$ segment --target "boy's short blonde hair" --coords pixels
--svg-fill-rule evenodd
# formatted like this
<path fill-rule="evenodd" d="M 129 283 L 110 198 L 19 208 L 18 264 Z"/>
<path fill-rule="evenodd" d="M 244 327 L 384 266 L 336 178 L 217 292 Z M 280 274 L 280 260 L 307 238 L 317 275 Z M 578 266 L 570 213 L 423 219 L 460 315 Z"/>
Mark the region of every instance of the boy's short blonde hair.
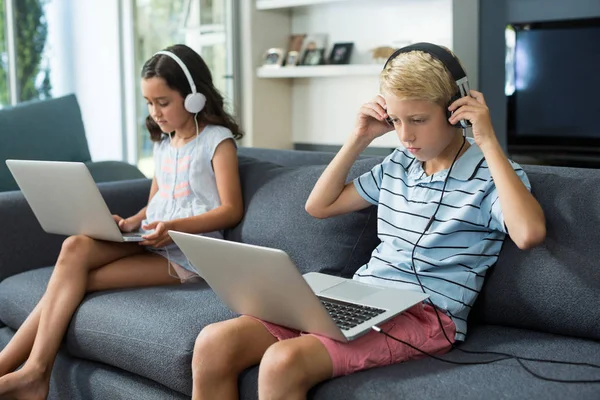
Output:
<path fill-rule="evenodd" d="M 421 51 L 412 51 L 400 54 L 389 62 L 380 75 L 380 93 L 388 92 L 402 99 L 421 100 L 428 100 L 446 108 L 451 99 L 459 90 L 453 78 L 442 62 L 425 52 Z"/>

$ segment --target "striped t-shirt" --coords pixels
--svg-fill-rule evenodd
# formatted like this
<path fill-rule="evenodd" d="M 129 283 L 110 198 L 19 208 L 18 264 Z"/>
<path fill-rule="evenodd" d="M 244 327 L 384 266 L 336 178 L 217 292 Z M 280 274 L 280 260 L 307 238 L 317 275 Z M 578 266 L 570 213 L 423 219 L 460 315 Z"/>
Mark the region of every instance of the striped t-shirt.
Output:
<path fill-rule="evenodd" d="M 467 327 L 467 317 L 482 287 L 486 270 L 496 263 L 506 232 L 503 216 L 497 191 L 483 154 L 472 138 L 468 138 L 471 147 L 456 161 L 444 191 L 442 203 L 429 229 L 419 242 L 414 254 L 414 265 L 424 289 L 434 304 L 448 314 L 456 324 L 456 340 L 464 340 Z M 355 273 L 354 279 L 362 282 L 418 291 L 422 290 L 412 269 L 411 256 L 414 246 L 437 207 L 448 170 L 443 170 L 429 176 L 425 174 L 421 162 L 417 160 L 404 148 L 398 148 L 380 164 L 353 181 L 359 194 L 367 201 L 378 206 L 378 236 L 382 243 L 373 251 L 370 261 Z M 530 190 L 529 180 L 518 164 L 510 162 L 523 184 Z"/>

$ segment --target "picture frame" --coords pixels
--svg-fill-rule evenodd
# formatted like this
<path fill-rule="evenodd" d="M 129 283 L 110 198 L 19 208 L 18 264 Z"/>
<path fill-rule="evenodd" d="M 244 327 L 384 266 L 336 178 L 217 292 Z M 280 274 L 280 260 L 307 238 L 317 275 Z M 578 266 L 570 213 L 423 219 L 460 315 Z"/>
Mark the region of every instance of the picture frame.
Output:
<path fill-rule="evenodd" d="M 350 42 L 344 43 L 335 43 L 332 48 L 330 54 L 328 62 L 330 64 L 334 64 L 338 65 L 345 64 L 349 64 L 354 45 L 354 43 Z"/>
<path fill-rule="evenodd" d="M 306 34 L 293 34 L 289 36 L 289 41 L 287 50 L 289 51 L 293 51 L 300 52 L 304 43 L 306 36 Z"/>
<path fill-rule="evenodd" d="M 283 49 L 279 48 L 269 48 L 265 53 L 263 60 L 263 67 L 278 67 L 282 66 L 284 59 L 284 53 Z"/>
<path fill-rule="evenodd" d="M 324 58 L 324 49 L 309 49 L 304 52 L 301 65 L 307 66 L 311 66 L 320 65 L 324 64 L 325 59 Z"/>
<path fill-rule="evenodd" d="M 301 60 L 301 65 L 320 65 L 325 63 L 325 50 L 327 46 L 327 34 L 321 33 L 315 34 L 307 34 L 304 40 L 303 44 Z"/>
<path fill-rule="evenodd" d="M 300 60 L 300 56 L 302 48 L 306 34 L 293 34 L 289 36 L 288 50 L 284 65 L 291 67 L 298 65 Z"/>

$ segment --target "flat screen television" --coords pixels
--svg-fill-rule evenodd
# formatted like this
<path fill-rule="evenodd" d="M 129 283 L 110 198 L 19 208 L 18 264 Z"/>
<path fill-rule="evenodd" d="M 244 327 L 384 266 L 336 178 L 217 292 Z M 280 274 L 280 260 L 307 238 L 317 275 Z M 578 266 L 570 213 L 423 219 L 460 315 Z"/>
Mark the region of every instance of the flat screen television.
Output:
<path fill-rule="evenodd" d="M 600 18 L 511 24 L 507 28 L 506 81 L 508 146 L 509 152 L 541 153 L 548 152 L 600 153 Z"/>

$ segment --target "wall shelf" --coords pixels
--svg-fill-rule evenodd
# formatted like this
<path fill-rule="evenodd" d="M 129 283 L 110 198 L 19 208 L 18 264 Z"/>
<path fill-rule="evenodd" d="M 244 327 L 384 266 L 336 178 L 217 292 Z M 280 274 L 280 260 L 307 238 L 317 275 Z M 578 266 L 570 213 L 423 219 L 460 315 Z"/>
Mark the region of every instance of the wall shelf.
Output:
<path fill-rule="evenodd" d="M 275 67 L 259 67 L 257 70 L 257 77 L 262 78 L 291 78 L 334 77 L 357 76 L 377 76 L 381 71 L 384 66 L 377 64 L 368 64 L 360 65 L 356 64 L 354 65 L 333 65 L 311 66 Z"/>
<path fill-rule="evenodd" d="M 349 1 L 347 0 L 256 0 L 256 9 L 259 10 L 280 9 L 314 5 L 328 3 L 344 1 Z"/>

